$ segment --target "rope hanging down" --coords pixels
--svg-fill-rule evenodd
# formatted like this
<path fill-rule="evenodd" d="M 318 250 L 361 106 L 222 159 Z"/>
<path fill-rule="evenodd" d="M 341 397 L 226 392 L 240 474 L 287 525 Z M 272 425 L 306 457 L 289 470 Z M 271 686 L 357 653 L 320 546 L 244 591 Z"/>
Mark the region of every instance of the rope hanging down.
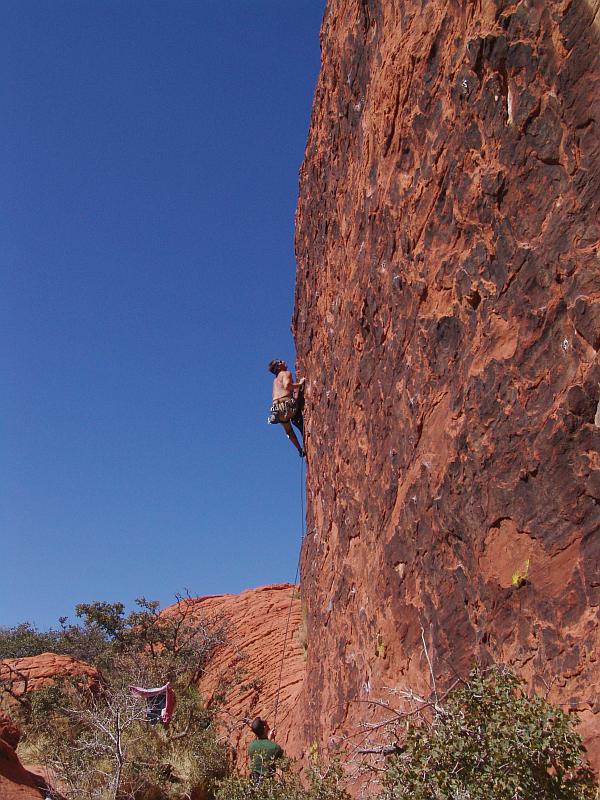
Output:
<path fill-rule="evenodd" d="M 300 494 L 301 516 L 301 539 L 293 587 L 291 592 L 284 637 L 284 641 L 280 665 L 278 683 L 273 719 L 273 730 L 276 730 L 277 719 L 279 704 L 282 679 L 283 666 L 285 657 L 288 633 L 295 590 L 298 582 L 301 555 L 305 532 L 304 492 L 304 466 L 305 460 L 301 458 L 300 469 Z"/>

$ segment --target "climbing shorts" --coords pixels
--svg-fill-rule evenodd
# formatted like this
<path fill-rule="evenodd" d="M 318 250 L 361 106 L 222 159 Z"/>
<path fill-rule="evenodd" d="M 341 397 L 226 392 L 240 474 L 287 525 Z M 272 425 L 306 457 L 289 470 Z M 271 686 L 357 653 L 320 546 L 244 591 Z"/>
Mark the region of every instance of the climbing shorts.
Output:
<path fill-rule="evenodd" d="M 269 424 L 275 424 L 289 422 L 293 420 L 301 411 L 301 406 L 299 401 L 293 397 L 279 399 L 274 401 L 271 407 L 269 416 L 267 420 Z"/>

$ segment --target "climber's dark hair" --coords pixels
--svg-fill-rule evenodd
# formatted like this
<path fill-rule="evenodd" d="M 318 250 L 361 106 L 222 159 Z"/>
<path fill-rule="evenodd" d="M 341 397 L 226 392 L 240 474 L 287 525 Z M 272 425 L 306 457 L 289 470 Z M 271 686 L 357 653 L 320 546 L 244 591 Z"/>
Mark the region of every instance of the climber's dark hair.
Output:
<path fill-rule="evenodd" d="M 275 375 L 277 375 L 279 370 L 279 366 L 283 363 L 282 360 L 278 359 L 273 359 L 275 360 L 270 361 L 268 365 L 268 371 Z"/>
<path fill-rule="evenodd" d="M 266 723 L 261 717 L 256 717 L 250 725 L 250 727 L 254 734 L 259 738 L 263 737 L 265 732 Z"/>

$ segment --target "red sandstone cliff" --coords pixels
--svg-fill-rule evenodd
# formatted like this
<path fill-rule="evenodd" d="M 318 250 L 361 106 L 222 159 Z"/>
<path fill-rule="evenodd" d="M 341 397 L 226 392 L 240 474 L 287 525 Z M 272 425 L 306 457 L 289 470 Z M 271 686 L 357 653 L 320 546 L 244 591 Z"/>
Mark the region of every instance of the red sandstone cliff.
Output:
<path fill-rule="evenodd" d="M 421 641 L 422 630 L 437 674 L 468 670 L 473 658 L 509 662 L 534 685 L 552 684 L 551 700 L 583 712 L 583 730 L 593 761 L 600 767 L 599 661 L 600 543 L 600 363 L 600 85 L 599 0 L 329 0 L 322 28 L 322 68 L 317 88 L 297 210 L 297 284 L 294 322 L 299 374 L 307 376 L 308 518 L 302 565 L 302 595 L 307 605 L 308 651 L 304 739 L 336 746 L 367 714 L 357 699 L 376 698 L 387 685 L 425 686 L 428 677 Z"/>

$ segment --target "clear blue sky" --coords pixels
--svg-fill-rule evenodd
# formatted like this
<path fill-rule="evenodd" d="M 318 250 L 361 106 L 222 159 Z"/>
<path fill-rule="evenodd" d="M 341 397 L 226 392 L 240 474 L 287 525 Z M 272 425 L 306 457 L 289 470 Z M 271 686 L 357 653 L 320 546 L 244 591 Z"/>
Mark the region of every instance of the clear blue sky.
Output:
<path fill-rule="evenodd" d="M 78 603 L 99 599 L 131 602 L 139 594 L 168 603 L 186 586 L 195 594 L 234 592 L 264 583 L 294 580 L 300 532 L 300 460 L 280 429 L 266 425 L 271 389 L 266 363 L 275 356 L 295 361 L 290 329 L 295 271 L 293 240 L 298 181 L 319 64 L 319 31 L 325 0 L 13 0 L 2 2 L 0 45 L 2 125 L 0 131 L 0 371 L 0 626 L 29 620 L 44 628 Z"/>

